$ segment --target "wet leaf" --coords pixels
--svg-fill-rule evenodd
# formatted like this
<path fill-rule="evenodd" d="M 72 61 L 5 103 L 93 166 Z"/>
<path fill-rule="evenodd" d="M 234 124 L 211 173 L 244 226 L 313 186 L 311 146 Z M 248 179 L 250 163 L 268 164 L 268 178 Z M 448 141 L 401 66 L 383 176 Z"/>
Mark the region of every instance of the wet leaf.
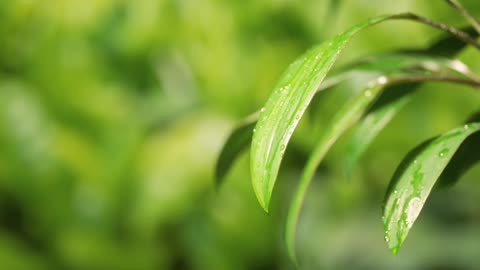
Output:
<path fill-rule="evenodd" d="M 388 191 L 386 197 L 386 202 L 384 210 L 384 220 L 385 238 L 393 254 L 397 254 L 407 235 L 413 224 L 417 218 L 424 204 L 437 180 L 461 145 L 469 136 L 480 130 L 480 123 L 471 123 L 453 130 L 443 135 L 428 141 L 422 144 L 411 152 L 404 160 L 398 168 L 393 177 Z"/>

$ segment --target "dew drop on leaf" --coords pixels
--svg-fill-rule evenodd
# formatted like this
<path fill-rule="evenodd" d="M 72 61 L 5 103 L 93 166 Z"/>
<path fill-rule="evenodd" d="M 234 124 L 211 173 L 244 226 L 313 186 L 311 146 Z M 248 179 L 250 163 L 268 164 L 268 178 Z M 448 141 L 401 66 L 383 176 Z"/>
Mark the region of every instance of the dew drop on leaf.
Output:
<path fill-rule="evenodd" d="M 445 148 L 446 149 L 442 149 L 438 154 L 439 157 L 442 158 L 448 153 L 449 149 Z"/>
<path fill-rule="evenodd" d="M 415 197 L 411 199 L 406 210 L 407 217 L 406 221 L 408 228 L 412 228 L 411 227 L 418 216 L 419 212 L 420 214 L 420 209 L 422 206 L 423 205 L 421 199 L 417 197 Z"/>

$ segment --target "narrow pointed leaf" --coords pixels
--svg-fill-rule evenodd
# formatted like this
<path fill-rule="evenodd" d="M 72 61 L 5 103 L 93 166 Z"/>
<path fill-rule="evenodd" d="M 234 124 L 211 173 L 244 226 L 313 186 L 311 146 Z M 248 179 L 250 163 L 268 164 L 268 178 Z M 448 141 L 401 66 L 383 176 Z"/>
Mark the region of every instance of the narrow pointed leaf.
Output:
<path fill-rule="evenodd" d="M 279 81 L 262 111 L 253 138 L 251 152 L 251 166 L 252 184 L 260 205 L 268 212 L 271 196 L 283 155 L 292 134 L 319 86 L 341 52 L 352 36 L 364 28 L 392 17 L 393 16 L 381 16 L 358 25 L 310 50 L 293 63 L 286 71 Z"/>
<path fill-rule="evenodd" d="M 418 147 L 406 157 L 395 173 L 386 196 L 386 202 L 384 210 L 384 220 L 385 238 L 393 254 L 397 254 L 408 233 L 419 214 L 435 183 L 463 142 L 471 135 L 480 130 L 480 123 L 472 123 L 456 129 L 434 139 L 430 140 Z"/>

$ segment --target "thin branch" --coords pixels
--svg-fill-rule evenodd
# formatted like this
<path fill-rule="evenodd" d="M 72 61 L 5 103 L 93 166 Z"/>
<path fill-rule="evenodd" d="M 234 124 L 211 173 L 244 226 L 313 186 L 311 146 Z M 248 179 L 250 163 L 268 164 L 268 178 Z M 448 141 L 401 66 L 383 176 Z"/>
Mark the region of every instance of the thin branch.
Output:
<path fill-rule="evenodd" d="M 473 46 L 478 49 L 480 49 L 480 43 L 479 43 L 467 33 L 459 29 L 430 19 L 413 13 L 407 12 L 408 13 L 403 13 L 390 17 L 393 19 L 402 19 L 411 20 L 433 27 L 448 33 L 452 35 L 462 41 Z"/>
<path fill-rule="evenodd" d="M 387 78 L 386 85 L 395 85 L 405 83 L 424 82 L 433 81 L 442 82 L 446 82 L 465 85 L 470 86 L 474 88 L 480 88 L 480 82 L 469 79 L 459 78 L 455 76 L 444 74 L 437 75 L 409 75 L 399 76 Z"/>
<path fill-rule="evenodd" d="M 471 14 L 469 13 L 467 9 L 466 9 L 456 0 L 446 0 L 448 4 L 449 4 L 460 12 L 460 14 L 466 18 L 470 23 L 475 30 L 480 34 L 480 21 Z"/>

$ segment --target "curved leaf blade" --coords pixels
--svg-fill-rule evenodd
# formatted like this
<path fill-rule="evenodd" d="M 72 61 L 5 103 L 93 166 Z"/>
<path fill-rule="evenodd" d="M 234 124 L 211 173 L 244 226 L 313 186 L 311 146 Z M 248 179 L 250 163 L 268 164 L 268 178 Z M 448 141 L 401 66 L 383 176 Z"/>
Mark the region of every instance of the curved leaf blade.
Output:
<path fill-rule="evenodd" d="M 356 33 L 365 28 L 385 20 L 394 16 L 380 16 L 358 25 L 310 50 L 289 66 L 272 93 L 261 113 L 260 118 L 256 126 L 251 148 L 251 168 L 252 184 L 258 200 L 263 209 L 268 212 L 271 196 L 283 155 L 292 134 L 319 86 L 341 52 L 348 42 Z"/>
<path fill-rule="evenodd" d="M 480 123 L 473 123 L 453 130 L 443 135 L 423 143 L 407 156 L 397 170 L 392 179 L 389 190 L 386 196 L 386 202 L 384 210 L 384 220 L 385 238 L 393 254 L 397 254 L 408 233 L 419 214 L 434 185 L 462 143 L 471 135 L 480 131 Z"/>

